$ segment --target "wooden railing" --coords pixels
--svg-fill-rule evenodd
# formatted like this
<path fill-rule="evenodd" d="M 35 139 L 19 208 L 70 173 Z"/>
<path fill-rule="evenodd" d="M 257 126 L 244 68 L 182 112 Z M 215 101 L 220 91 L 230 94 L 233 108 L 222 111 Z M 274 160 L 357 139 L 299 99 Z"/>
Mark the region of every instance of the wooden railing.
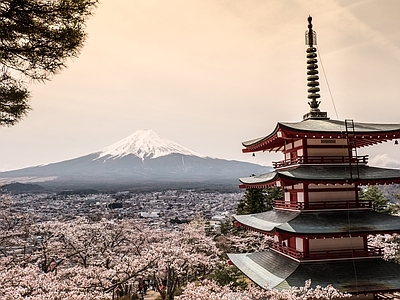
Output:
<path fill-rule="evenodd" d="M 268 246 L 278 252 L 282 253 L 299 260 L 303 260 L 304 258 L 304 253 L 288 247 L 276 242 L 270 242 Z"/>
<path fill-rule="evenodd" d="M 279 243 L 275 242 L 270 242 L 270 247 L 276 251 L 294 258 L 300 260 L 313 260 L 336 259 L 346 258 L 361 257 L 379 257 L 383 256 L 383 252 L 382 248 L 370 246 L 365 250 L 363 249 L 353 249 L 333 250 L 315 251 L 311 251 L 308 253 L 301 252 L 283 245 Z"/>
<path fill-rule="evenodd" d="M 293 203 L 287 202 L 284 200 L 274 200 L 274 208 L 282 208 L 300 210 L 310 210 L 333 209 L 353 209 L 357 208 L 372 209 L 373 205 L 372 204 L 372 200 L 361 200 L 357 201 L 353 200 L 329 201 L 316 201 L 310 202 L 306 204 L 302 202 Z"/>
<path fill-rule="evenodd" d="M 306 259 L 312 259 L 341 258 L 364 257 L 379 257 L 383 255 L 383 253 L 382 248 L 380 248 L 369 246 L 366 250 L 362 249 L 335 250 L 317 251 L 311 251 L 303 258 Z"/>
<path fill-rule="evenodd" d="M 288 159 L 275 162 L 272 162 L 274 168 L 278 168 L 291 165 L 298 164 L 352 164 L 356 165 L 357 164 L 364 164 L 364 165 L 368 163 L 368 155 L 363 156 L 359 156 L 350 158 L 349 156 L 299 156 L 293 159 Z"/>

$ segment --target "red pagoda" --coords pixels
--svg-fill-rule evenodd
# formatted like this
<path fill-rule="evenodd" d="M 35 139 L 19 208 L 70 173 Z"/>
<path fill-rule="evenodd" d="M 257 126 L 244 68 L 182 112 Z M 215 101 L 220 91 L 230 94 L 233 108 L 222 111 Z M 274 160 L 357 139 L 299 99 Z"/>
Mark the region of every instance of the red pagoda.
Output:
<path fill-rule="evenodd" d="M 304 115 L 302 121 L 293 123 L 279 122 L 269 135 L 241 143 L 245 147 L 242 152 L 273 151 L 283 153 L 284 159 L 273 163 L 274 170 L 266 174 L 239 179 L 241 188 L 251 189 L 277 186 L 282 188 L 284 199 L 275 201 L 273 210 L 261 213 L 248 215 L 234 215 L 235 224 L 264 233 L 274 238 L 269 250 L 262 252 L 239 254 L 229 254 L 229 259 L 235 265 L 257 285 L 279 289 L 287 289 L 293 286 L 303 286 L 306 280 L 311 279 L 313 287 L 332 285 L 340 291 L 354 294 L 359 299 L 376 299 L 379 294 L 400 291 L 400 265 L 383 260 L 382 249 L 370 246 L 367 237 L 371 235 L 400 233 L 400 218 L 374 211 L 372 199 L 368 201 L 358 199 L 358 192 L 361 186 L 400 183 L 400 170 L 374 167 L 368 166 L 368 157 L 356 154 L 358 148 L 372 145 L 400 138 L 400 124 L 357 123 L 350 120 L 331 120 L 326 113 L 320 111 L 318 72 L 316 42 L 316 36 L 309 17 L 306 35 L 307 51 L 307 75 L 310 111 Z"/>

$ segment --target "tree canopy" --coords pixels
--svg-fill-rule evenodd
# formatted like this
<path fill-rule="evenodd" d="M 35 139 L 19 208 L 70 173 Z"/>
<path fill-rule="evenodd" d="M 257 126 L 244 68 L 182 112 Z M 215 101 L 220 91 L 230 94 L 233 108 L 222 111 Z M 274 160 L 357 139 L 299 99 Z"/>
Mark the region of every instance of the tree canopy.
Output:
<path fill-rule="evenodd" d="M 245 277 L 235 267 L 227 265 L 226 258 L 216 242 L 215 237 L 206 232 L 206 221 L 198 217 L 189 223 L 173 230 L 148 224 L 140 219 L 114 219 L 110 214 L 103 214 L 111 219 L 81 217 L 47 221 L 34 214 L 16 212 L 11 205 L 13 199 L 10 195 L 0 194 L 0 299 L 25 299 L 34 300 L 57 299 L 82 300 L 113 300 L 142 299 L 149 285 L 160 294 L 158 299 L 167 300 L 178 299 L 182 300 L 239 299 L 245 300 L 284 299 L 334 299 L 343 296 L 331 287 L 312 289 L 309 282 L 302 288 L 292 288 L 286 292 L 249 286 Z M 250 232 L 242 236 L 230 234 L 225 238 L 238 252 L 263 251 L 269 246 L 268 239 L 264 234 L 257 232 Z"/>
<path fill-rule="evenodd" d="M 397 211 L 397 207 L 394 205 L 390 204 L 389 200 L 386 197 L 381 189 L 374 185 L 370 185 L 364 190 L 365 189 L 360 189 L 359 194 L 359 199 L 362 200 L 372 200 L 373 206 L 374 211 L 390 214 L 394 213 Z"/>
<path fill-rule="evenodd" d="M 277 187 L 271 188 L 257 188 L 247 189 L 244 196 L 241 200 L 238 205 L 237 212 L 239 214 L 249 214 L 258 213 L 270 210 L 273 208 L 273 200 L 279 200 L 283 198 L 283 194 L 281 189 Z"/>
<path fill-rule="evenodd" d="M 34 81 L 41 81 L 48 80 L 66 66 L 66 60 L 71 57 L 76 57 L 82 48 L 86 37 L 85 28 L 85 22 L 97 4 L 99 0 L 1 0 L 0 6 L 0 126 L 12 126 L 21 120 L 31 108 L 29 103 L 30 93 L 27 88 L 27 83 Z"/>

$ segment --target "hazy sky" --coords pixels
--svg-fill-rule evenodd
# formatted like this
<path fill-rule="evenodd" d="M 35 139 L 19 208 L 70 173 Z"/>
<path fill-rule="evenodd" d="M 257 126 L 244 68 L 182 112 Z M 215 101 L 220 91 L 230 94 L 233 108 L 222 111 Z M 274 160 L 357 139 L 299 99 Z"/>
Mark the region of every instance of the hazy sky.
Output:
<path fill-rule="evenodd" d="M 88 39 L 79 57 L 68 62 L 68 67 L 46 84 L 31 84 L 33 111 L 17 126 L 0 128 L 0 171 L 70 159 L 97 151 L 141 129 L 153 129 L 161 135 L 197 152 L 210 156 L 269 164 L 271 160 L 281 159 L 281 155 L 264 153 L 253 156 L 241 152 L 243 141 L 269 134 L 278 121 L 300 121 L 309 108 L 307 104 L 305 43 L 304 34 L 307 28 L 307 16 L 311 14 L 317 35 L 318 47 L 337 111 L 337 116 L 325 80 L 321 79 L 321 110 L 326 111 L 332 119 L 350 119 L 361 122 L 400 123 L 400 0 L 314 0 L 140 0 L 102 0 L 88 24 Z M 375 165 L 400 166 L 400 145 L 396 147 L 392 142 L 366 149 Z"/>

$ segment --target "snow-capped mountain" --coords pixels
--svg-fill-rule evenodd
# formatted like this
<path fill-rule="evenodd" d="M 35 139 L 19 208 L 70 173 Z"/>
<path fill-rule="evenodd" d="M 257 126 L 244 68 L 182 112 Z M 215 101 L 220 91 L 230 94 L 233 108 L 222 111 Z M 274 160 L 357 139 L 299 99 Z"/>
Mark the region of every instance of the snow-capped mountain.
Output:
<path fill-rule="evenodd" d="M 156 185 L 161 183 L 169 185 L 181 183 L 200 184 L 210 183 L 215 186 L 222 182 L 237 186 L 239 177 L 268 172 L 270 168 L 251 163 L 213 158 L 197 153 L 160 136 L 152 130 L 140 130 L 116 143 L 90 154 L 76 158 L 56 163 L 0 173 L 0 182 L 4 183 L 17 182 L 36 182 L 43 186 L 61 188 L 95 188 L 99 189 L 120 188 L 128 188 L 132 186 Z"/>
<path fill-rule="evenodd" d="M 206 156 L 195 152 L 172 141 L 166 138 L 162 137 L 153 130 L 139 130 L 131 135 L 111 145 L 100 150 L 99 158 L 105 157 L 114 159 L 123 157 L 127 155 L 133 155 L 142 159 L 143 160 L 147 158 L 155 158 L 173 154 L 178 154 L 201 157 L 205 158 Z"/>

